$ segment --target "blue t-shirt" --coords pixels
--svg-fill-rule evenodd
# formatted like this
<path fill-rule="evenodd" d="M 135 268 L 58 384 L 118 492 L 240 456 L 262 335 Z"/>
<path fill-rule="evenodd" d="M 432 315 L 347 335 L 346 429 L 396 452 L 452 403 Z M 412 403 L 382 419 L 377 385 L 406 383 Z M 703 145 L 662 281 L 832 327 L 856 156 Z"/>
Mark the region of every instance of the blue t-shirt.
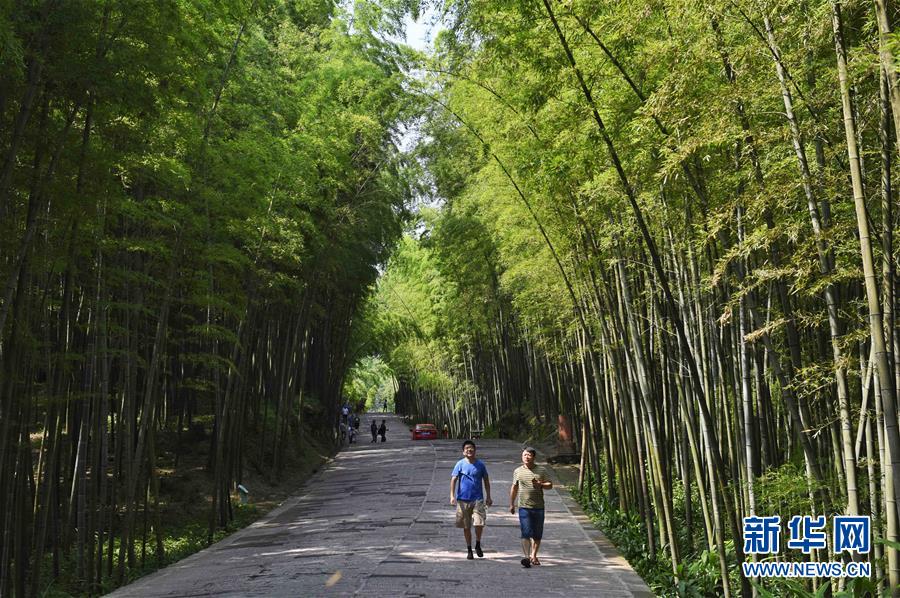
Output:
<path fill-rule="evenodd" d="M 450 478 L 459 478 L 457 486 L 457 491 L 456 498 L 459 500 L 468 501 L 483 500 L 482 484 L 482 480 L 489 477 L 487 469 L 483 462 L 477 459 L 474 463 L 470 463 L 466 458 L 462 458 L 456 464 Z"/>

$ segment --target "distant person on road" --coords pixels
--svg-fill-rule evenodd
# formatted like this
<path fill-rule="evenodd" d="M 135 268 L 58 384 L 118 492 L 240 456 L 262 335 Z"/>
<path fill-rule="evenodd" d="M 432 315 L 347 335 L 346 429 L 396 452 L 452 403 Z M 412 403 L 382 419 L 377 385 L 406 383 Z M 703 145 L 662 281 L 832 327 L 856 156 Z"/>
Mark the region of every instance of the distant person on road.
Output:
<path fill-rule="evenodd" d="M 523 464 L 514 471 L 512 484 L 509 493 L 509 509 L 511 514 L 515 514 L 517 505 L 521 532 L 522 546 L 525 557 L 521 559 L 521 565 L 526 568 L 540 565 L 538 553 L 542 537 L 544 520 L 544 501 L 543 490 L 551 490 L 553 486 L 545 469 L 535 463 L 536 452 L 534 448 L 528 447 L 523 450 L 521 457 Z"/>
<path fill-rule="evenodd" d="M 446 422 L 443 426 L 443 438 L 448 439 L 449 437 L 449 428 Z"/>
<path fill-rule="evenodd" d="M 375 420 L 372 420 L 372 423 L 370 429 L 371 429 L 372 441 L 370 442 L 374 443 L 376 442 L 378 433 L 378 427 Z"/>
<path fill-rule="evenodd" d="M 386 424 L 386 420 L 383 419 L 378 429 L 378 434 L 381 438 L 381 442 L 385 442 L 386 440 L 386 430 L 387 432 Z"/>
<path fill-rule="evenodd" d="M 349 444 L 353 444 L 356 440 L 357 434 L 357 428 L 356 428 L 351 425 L 349 428 Z"/>
<path fill-rule="evenodd" d="M 463 458 L 456 463 L 451 474 L 450 493 L 450 505 L 456 505 L 456 527 L 463 529 L 467 547 L 467 559 L 474 560 L 470 528 L 474 525 L 476 538 L 475 553 L 480 557 L 484 557 L 481 545 L 481 539 L 486 519 L 486 506 L 492 506 L 490 482 L 488 472 L 484 463 L 475 457 L 476 447 L 474 441 L 466 440 L 462 445 Z"/>

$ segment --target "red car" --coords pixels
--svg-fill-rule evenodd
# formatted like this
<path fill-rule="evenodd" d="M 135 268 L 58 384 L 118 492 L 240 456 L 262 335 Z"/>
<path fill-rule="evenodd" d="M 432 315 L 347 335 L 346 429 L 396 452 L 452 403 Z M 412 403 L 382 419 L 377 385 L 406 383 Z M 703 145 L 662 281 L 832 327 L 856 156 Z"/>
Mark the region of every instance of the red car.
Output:
<path fill-rule="evenodd" d="M 411 431 L 413 440 L 425 439 L 432 440 L 437 439 L 438 435 L 437 429 L 434 424 L 426 423 L 424 424 L 416 424 L 414 428 Z"/>

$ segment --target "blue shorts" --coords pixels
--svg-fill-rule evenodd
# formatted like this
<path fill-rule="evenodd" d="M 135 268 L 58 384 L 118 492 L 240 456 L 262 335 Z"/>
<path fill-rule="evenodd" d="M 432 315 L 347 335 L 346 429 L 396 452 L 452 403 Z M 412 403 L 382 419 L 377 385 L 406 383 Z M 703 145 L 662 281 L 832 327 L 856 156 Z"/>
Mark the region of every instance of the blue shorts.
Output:
<path fill-rule="evenodd" d="M 541 540 L 543 531 L 544 517 L 545 512 L 543 508 L 528 508 L 520 507 L 518 513 L 522 538 L 531 538 L 535 540 Z"/>

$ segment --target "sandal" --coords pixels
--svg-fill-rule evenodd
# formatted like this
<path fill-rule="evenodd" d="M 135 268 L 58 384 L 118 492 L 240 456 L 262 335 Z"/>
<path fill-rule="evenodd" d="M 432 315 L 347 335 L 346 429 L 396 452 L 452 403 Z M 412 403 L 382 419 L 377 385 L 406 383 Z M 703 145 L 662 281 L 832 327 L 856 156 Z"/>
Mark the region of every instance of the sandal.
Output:
<path fill-rule="evenodd" d="M 541 565 L 541 564 L 537 557 L 532 557 L 530 560 L 530 564 L 533 566 L 537 566 Z"/>

